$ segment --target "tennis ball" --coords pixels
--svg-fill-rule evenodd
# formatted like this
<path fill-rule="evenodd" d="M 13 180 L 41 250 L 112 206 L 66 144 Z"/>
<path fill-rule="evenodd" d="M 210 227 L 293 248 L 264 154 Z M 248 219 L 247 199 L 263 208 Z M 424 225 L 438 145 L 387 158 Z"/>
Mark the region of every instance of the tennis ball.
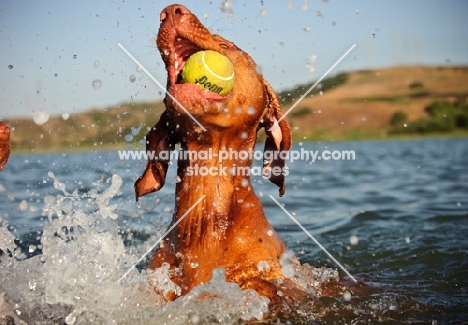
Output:
<path fill-rule="evenodd" d="M 234 85 L 234 68 L 232 62 L 225 56 L 215 51 L 209 50 L 196 52 L 189 57 L 184 66 L 182 73 L 183 80 L 187 83 L 198 84 L 201 89 L 205 89 L 223 96 L 229 93 L 232 89 Z"/>

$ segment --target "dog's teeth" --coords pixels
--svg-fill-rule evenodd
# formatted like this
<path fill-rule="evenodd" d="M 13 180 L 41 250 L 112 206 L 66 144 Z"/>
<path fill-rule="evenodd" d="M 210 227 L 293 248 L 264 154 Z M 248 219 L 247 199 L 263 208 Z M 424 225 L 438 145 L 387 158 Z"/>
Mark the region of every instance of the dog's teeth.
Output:
<path fill-rule="evenodd" d="M 176 60 L 174 65 L 175 69 L 178 69 L 178 65 L 179 65 L 177 60 Z"/>

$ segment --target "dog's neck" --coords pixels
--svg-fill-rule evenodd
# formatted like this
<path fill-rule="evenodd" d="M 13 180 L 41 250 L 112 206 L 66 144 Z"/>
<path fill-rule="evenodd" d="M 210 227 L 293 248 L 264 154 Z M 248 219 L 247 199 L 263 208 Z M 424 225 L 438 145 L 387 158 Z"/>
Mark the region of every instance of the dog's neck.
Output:
<path fill-rule="evenodd" d="M 233 223 L 235 218 L 244 208 L 244 202 L 254 202 L 261 210 L 261 205 L 255 195 L 250 179 L 250 175 L 252 164 L 252 154 L 245 159 L 239 159 L 241 155 L 245 155 L 254 149 L 257 132 L 244 136 L 208 131 L 195 138 L 181 143 L 182 150 L 188 159 L 178 159 L 178 182 L 176 186 L 176 220 L 183 218 L 178 229 L 179 241 L 182 236 L 188 245 L 192 236 L 201 239 L 207 236 L 211 238 L 213 234 L 222 235 L 227 228 Z M 202 196 L 206 196 L 197 204 Z"/>

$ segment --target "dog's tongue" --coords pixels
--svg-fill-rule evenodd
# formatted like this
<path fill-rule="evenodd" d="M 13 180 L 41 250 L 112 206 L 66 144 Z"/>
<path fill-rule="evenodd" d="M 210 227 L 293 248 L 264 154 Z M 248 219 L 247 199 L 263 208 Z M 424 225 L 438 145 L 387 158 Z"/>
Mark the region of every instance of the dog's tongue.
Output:
<path fill-rule="evenodd" d="M 198 102 L 201 104 L 206 101 L 224 101 L 228 99 L 229 95 L 222 96 L 214 92 L 209 91 L 201 88 L 199 85 L 195 84 L 184 83 L 182 84 L 176 84 L 170 87 L 169 90 L 170 94 L 178 100 L 183 98 L 185 100 L 189 98 L 191 102 L 196 103 L 194 102 Z"/>

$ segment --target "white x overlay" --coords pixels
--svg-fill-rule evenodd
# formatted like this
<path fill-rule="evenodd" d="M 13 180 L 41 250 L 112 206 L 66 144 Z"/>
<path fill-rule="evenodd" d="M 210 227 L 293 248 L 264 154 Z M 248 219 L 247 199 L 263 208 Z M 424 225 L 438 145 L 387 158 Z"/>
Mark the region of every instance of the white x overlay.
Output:
<path fill-rule="evenodd" d="M 357 45 L 353 44 L 317 81 L 285 112 L 281 118 L 277 120 L 273 126 L 269 130 L 269 131 L 278 125 L 280 121 L 287 116 L 319 83 L 351 52 Z M 188 111 L 173 95 L 169 93 L 163 85 L 153 76 L 149 72 L 120 42 L 118 46 L 151 78 L 173 101 L 183 109 L 186 114 L 192 118 L 194 122 L 198 125 L 205 131 L 206 131 L 202 124 L 195 119 Z M 331 255 L 325 247 L 319 243 L 311 233 L 304 227 L 300 224 L 298 220 L 291 215 L 272 195 L 268 196 L 308 235 L 346 274 L 355 282 L 358 282 L 343 265 Z M 136 266 L 139 263 L 177 226 L 188 214 L 205 196 L 204 194 L 195 204 L 166 231 L 153 246 L 149 249 L 127 270 L 117 282 L 120 283 Z"/>

